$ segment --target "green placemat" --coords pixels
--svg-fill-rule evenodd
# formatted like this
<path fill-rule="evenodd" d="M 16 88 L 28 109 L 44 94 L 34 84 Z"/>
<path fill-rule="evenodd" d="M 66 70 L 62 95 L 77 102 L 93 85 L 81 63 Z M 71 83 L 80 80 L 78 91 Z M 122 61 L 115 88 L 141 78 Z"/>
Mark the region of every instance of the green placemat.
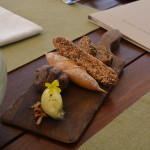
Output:
<path fill-rule="evenodd" d="M 150 150 L 150 92 L 149 92 L 141 98 L 134 104 L 113 121 L 107 126 L 96 134 L 86 142 L 78 149 L 81 150 Z"/>
<path fill-rule="evenodd" d="M 90 13 L 97 12 L 97 10 L 92 8 L 80 5 L 81 4 L 69 5 L 63 4 L 61 0 L 0 0 L 0 6 L 1 6 L 37 24 L 43 27 L 44 29 L 43 33 L 39 35 L 18 42 L 2 47 L 1 48 L 7 67 L 8 72 L 13 70 L 41 56 L 46 52 L 50 51 L 54 49 L 54 47 L 52 43 L 52 39 L 57 36 L 61 36 L 66 38 L 70 40 L 74 40 L 94 30 L 99 28 L 99 27 L 93 24 L 88 21 L 88 16 Z"/>

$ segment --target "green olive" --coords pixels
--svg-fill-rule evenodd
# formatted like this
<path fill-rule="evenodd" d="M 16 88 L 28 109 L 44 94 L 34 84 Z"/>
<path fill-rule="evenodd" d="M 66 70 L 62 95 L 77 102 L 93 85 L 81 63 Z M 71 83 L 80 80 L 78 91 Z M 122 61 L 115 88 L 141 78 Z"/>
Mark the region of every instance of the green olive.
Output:
<path fill-rule="evenodd" d="M 43 93 L 41 99 L 41 106 L 45 113 L 54 119 L 63 119 L 64 117 L 64 112 L 62 108 L 63 108 L 63 103 L 61 95 L 55 90 L 54 90 L 53 94 L 50 95 L 49 90 L 51 89 L 47 88 L 46 88 Z"/>

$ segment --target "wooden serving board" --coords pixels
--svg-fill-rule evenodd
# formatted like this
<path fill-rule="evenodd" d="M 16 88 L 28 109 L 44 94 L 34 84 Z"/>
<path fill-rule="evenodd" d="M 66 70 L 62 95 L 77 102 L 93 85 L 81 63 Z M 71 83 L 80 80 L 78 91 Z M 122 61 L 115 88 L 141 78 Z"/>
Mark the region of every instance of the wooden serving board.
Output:
<path fill-rule="evenodd" d="M 109 92 L 112 87 L 105 87 L 108 93 L 96 92 L 85 89 L 78 86 L 71 82 L 70 81 L 69 87 L 62 95 L 64 106 L 65 115 L 64 120 L 55 120 L 49 117 L 43 119 L 40 125 L 36 125 L 36 120 L 33 115 L 33 109 L 29 108 L 39 100 L 40 102 L 41 94 L 33 85 L 15 101 L 15 102 L 1 117 L 1 121 L 9 125 L 15 126 L 20 128 L 34 133 L 66 143 L 72 143 L 76 142 L 85 130 L 87 126 L 90 122 L 96 112 Z M 105 45 L 108 50 L 116 48 L 120 41 L 120 32 L 116 31 L 117 30 L 113 30 L 107 32 L 102 36 L 100 44 Z M 113 62 L 111 67 L 116 70 L 118 76 L 122 70 L 124 66 L 124 61 L 113 55 Z"/>

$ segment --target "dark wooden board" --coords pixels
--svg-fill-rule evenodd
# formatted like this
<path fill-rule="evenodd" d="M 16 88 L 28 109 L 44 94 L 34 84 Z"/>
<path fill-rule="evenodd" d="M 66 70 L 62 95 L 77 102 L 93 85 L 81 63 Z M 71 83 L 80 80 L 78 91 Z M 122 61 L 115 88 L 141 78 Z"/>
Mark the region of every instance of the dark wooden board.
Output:
<path fill-rule="evenodd" d="M 61 120 L 54 120 L 49 117 L 48 118 L 44 118 L 41 125 L 39 126 L 36 125 L 36 119 L 34 119 L 33 113 L 33 109 L 29 109 L 36 101 L 40 101 L 41 94 L 36 90 L 34 86 L 31 86 L 28 91 L 21 95 L 8 111 L 5 112 L 2 117 L 2 122 L 19 127 L 32 132 L 38 133 L 38 134 L 64 142 L 71 143 L 76 141 L 82 133 L 94 114 L 98 107 L 102 102 L 105 96 L 106 95 L 99 92 L 95 92 L 89 91 L 79 87 L 72 83 L 68 86 L 70 86 L 66 92 L 62 94 L 64 104 L 65 116 L 64 120 L 60 121 Z"/>
<path fill-rule="evenodd" d="M 64 120 L 54 120 L 49 117 L 48 118 L 44 118 L 41 125 L 39 126 L 36 125 L 36 120 L 33 115 L 33 110 L 29 108 L 38 101 L 40 101 L 41 93 L 37 91 L 33 85 L 23 94 L 18 98 L 15 102 L 1 117 L 1 121 L 4 123 L 11 125 L 16 126 L 22 129 L 50 138 L 63 142 L 67 143 L 71 143 L 76 142 L 85 130 L 87 126 L 91 121 L 94 115 L 102 103 L 107 94 L 100 92 L 96 92 L 84 89 L 70 82 L 69 87 L 62 95 L 63 100 L 64 104 L 65 117 Z M 113 62 L 111 67 L 116 70 L 117 74 L 119 75 L 122 70 L 124 66 L 124 61 L 113 55 Z M 117 40 L 112 39 L 115 37 L 114 35 L 113 37 L 107 45 L 106 45 L 108 49 L 112 48 L 114 46 L 115 48 L 117 43 L 118 45 L 118 39 L 116 35 Z M 103 41 L 105 41 L 105 36 L 107 39 L 108 31 L 102 38 Z M 110 91 L 111 87 L 107 87 L 105 90 Z M 102 44 L 101 41 L 100 44 Z M 107 46 L 110 45 L 110 47 Z"/>
<path fill-rule="evenodd" d="M 21 150 L 28 150 L 26 149 L 34 150 L 32 149 L 39 150 L 50 150 L 48 149 L 57 150 L 76 150 L 85 142 L 91 137 L 98 132 L 99 132 L 115 118 L 131 105 L 136 102 L 139 98 L 150 90 L 150 84 L 146 84 L 150 82 L 150 66 L 149 68 L 150 60 L 150 54 L 147 55 L 145 55 L 125 68 L 124 69 L 120 76 L 120 80 L 117 85 L 117 86 L 113 88 L 102 104 L 102 106 L 98 110 L 94 116 L 91 123 L 88 126 L 78 142 L 73 144 L 66 144 L 46 138 L 43 138 L 34 134 L 27 133 L 6 147 L 5 150 L 17 150 L 21 148 Z"/>

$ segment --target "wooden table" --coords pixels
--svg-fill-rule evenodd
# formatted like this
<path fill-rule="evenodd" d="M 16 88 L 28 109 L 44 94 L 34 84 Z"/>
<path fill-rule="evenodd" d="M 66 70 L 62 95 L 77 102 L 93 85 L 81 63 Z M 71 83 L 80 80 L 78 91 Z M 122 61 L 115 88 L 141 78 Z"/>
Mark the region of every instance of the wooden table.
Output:
<path fill-rule="evenodd" d="M 32 149 L 39 150 L 53 149 L 58 150 L 77 149 L 81 145 L 89 138 L 103 128 L 126 109 L 134 103 L 144 94 L 150 89 L 150 66 L 149 68 L 150 60 L 150 54 L 134 45 L 122 39 L 120 45 L 114 53 L 114 54 L 123 59 L 124 59 L 126 64 L 124 70 L 120 76 L 120 80 L 117 85 L 117 86 L 112 89 L 110 93 L 106 98 L 101 107 L 98 111 L 82 136 L 78 142 L 74 144 L 66 144 L 49 139 L 38 136 L 19 129 L 7 126 L 3 124 L 0 124 L 0 148 L 6 149 L 17 150 L 28 150 Z M 45 57 L 42 57 L 12 72 L 8 74 L 8 84 L 5 97 L 0 107 L 0 115 L 8 108 L 21 93 L 28 89 L 32 82 L 33 70 L 47 63 Z M 126 4 L 118 0 L 81 0 L 80 3 L 84 5 L 96 8 L 100 10 L 104 10 L 113 7 L 117 7 L 121 5 Z M 96 43 L 97 43 L 100 37 L 107 31 L 101 28 L 87 35 Z"/>

